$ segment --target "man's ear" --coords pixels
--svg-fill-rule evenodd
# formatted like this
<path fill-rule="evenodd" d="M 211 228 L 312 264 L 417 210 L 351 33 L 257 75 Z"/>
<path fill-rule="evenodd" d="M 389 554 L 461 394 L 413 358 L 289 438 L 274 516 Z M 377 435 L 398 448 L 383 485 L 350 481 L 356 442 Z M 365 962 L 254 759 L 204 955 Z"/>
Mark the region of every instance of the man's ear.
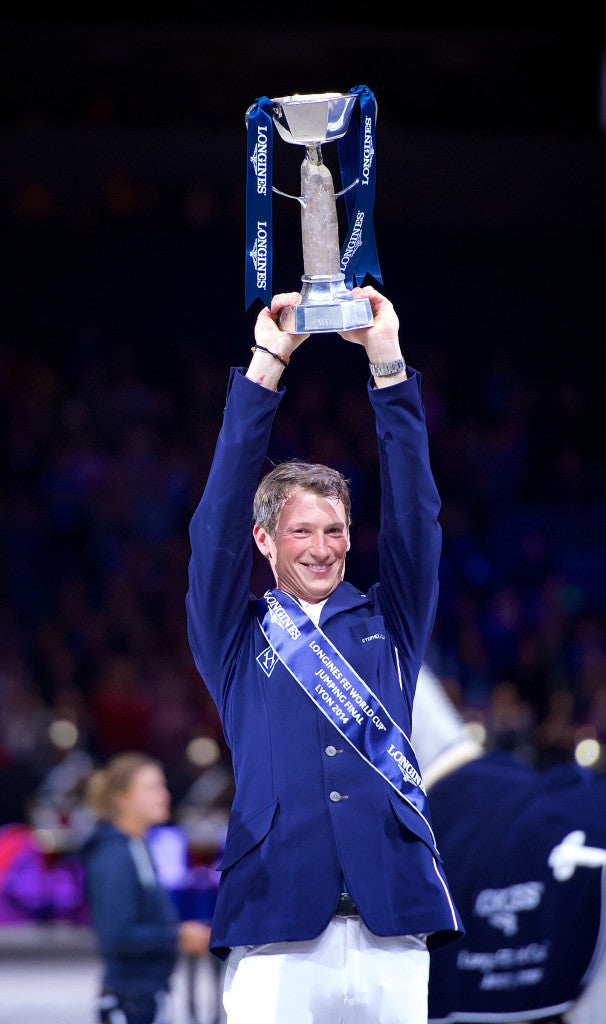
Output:
<path fill-rule="evenodd" d="M 266 529 L 261 524 L 255 524 L 253 528 L 253 536 L 256 544 L 259 550 L 266 558 L 270 558 L 271 548 L 269 542 L 270 538 Z"/>

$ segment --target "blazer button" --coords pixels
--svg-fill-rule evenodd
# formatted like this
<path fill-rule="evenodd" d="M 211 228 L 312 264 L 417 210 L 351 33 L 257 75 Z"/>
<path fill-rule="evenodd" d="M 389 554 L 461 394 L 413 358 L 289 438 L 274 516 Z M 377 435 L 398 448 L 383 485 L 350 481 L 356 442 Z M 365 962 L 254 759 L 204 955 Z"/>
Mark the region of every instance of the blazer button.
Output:
<path fill-rule="evenodd" d="M 332 757 L 336 755 L 337 751 L 337 749 L 332 745 L 330 745 L 325 748 L 325 752 L 327 756 Z"/>
<path fill-rule="evenodd" d="M 331 791 L 329 795 L 330 800 L 333 802 L 339 802 L 342 798 L 340 793 L 336 791 Z"/>

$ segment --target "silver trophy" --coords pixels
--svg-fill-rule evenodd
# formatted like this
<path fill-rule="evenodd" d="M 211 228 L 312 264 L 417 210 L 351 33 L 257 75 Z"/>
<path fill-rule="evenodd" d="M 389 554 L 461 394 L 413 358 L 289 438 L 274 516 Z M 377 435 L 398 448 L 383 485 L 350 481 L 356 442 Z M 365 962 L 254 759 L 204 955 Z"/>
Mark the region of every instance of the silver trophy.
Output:
<path fill-rule="evenodd" d="M 356 299 L 345 285 L 345 277 L 340 268 L 340 251 L 336 199 L 348 189 L 335 195 L 331 173 L 323 162 L 321 145 L 338 139 L 346 134 L 357 97 L 355 93 L 324 93 L 289 96 L 273 99 L 273 121 L 281 138 L 287 142 L 305 147 L 305 155 L 301 167 L 301 195 L 297 198 L 301 206 L 302 239 L 304 272 L 302 276 L 301 304 L 283 309 L 280 318 L 280 327 L 290 333 L 309 333 L 338 332 L 371 326 L 374 320 L 368 299 Z M 347 187 L 356 186 L 357 180 Z"/>

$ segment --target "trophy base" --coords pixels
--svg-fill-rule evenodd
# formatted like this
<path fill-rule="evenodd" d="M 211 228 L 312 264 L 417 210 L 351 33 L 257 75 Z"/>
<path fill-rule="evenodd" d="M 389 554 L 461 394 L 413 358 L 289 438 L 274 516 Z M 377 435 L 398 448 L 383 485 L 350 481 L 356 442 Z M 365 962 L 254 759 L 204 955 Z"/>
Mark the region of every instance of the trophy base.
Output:
<path fill-rule="evenodd" d="M 284 308 L 280 314 L 279 323 L 280 329 L 289 333 L 320 333 L 339 332 L 365 328 L 373 325 L 373 317 L 369 299 L 358 299 L 344 286 L 344 274 L 335 275 L 303 275 L 301 292 L 302 300 L 300 304 Z"/>

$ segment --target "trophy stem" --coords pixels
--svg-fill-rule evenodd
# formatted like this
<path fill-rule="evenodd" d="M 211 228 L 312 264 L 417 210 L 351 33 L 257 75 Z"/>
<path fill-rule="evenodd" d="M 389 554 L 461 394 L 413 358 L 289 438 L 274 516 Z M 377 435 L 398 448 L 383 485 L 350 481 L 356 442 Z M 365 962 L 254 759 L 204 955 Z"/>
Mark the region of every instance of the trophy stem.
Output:
<path fill-rule="evenodd" d="M 305 157 L 301 166 L 301 182 L 302 210 L 301 215 L 304 273 L 308 276 L 338 275 L 340 271 L 340 252 L 336 203 L 332 176 L 329 170 L 323 162 L 320 145 L 306 146 Z"/>

